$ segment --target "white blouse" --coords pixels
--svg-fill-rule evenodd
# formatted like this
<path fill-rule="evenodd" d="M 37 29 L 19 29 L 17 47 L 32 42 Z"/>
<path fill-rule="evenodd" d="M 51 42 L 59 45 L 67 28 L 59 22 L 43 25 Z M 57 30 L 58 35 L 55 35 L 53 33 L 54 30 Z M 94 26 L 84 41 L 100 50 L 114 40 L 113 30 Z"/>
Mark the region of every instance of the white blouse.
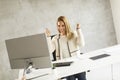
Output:
<path fill-rule="evenodd" d="M 52 41 L 49 37 L 48 39 L 48 43 L 50 51 L 51 54 L 55 49 L 56 51 L 56 58 L 59 59 L 67 58 L 78 54 L 79 52 L 80 54 L 80 52 L 79 48 L 84 46 L 85 44 L 84 38 L 82 33 L 81 29 L 76 29 L 78 30 L 74 31 L 74 37 L 70 40 L 68 41 L 66 36 L 61 36 L 57 35 L 52 38 Z"/>

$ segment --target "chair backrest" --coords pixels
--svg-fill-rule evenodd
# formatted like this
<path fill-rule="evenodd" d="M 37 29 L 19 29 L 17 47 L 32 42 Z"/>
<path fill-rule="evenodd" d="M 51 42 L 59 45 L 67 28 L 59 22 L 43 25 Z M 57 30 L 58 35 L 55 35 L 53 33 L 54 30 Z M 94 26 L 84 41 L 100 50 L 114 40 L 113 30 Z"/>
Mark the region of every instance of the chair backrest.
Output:
<path fill-rule="evenodd" d="M 52 53 L 53 57 L 53 60 L 51 61 L 56 61 L 56 51 L 55 49 Z M 51 38 L 52 39 L 55 35 L 52 35 Z"/>

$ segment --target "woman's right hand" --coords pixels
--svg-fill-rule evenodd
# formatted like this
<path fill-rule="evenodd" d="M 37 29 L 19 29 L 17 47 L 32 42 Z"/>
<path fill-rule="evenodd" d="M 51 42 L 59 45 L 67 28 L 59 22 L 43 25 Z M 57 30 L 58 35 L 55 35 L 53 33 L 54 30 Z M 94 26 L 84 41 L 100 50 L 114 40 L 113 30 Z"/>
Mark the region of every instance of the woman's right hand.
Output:
<path fill-rule="evenodd" d="M 50 31 L 47 27 L 45 30 L 45 32 L 47 37 L 50 37 L 51 35 Z"/>
<path fill-rule="evenodd" d="M 24 75 L 21 80 L 26 80 L 26 77 Z"/>

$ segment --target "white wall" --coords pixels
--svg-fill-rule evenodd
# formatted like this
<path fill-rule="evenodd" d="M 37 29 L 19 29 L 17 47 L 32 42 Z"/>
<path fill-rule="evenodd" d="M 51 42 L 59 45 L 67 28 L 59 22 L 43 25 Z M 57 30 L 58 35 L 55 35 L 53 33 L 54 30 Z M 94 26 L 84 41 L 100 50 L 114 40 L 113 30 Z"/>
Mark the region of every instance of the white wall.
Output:
<path fill-rule="evenodd" d="M 110 0 L 112 11 L 114 24 L 117 38 L 117 41 L 120 45 L 120 0 Z"/>

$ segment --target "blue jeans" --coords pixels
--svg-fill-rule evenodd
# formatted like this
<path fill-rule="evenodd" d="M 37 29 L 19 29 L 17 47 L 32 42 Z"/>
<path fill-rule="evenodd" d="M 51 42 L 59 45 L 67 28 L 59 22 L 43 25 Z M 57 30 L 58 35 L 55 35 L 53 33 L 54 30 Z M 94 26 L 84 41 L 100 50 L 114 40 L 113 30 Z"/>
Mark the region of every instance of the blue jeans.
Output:
<path fill-rule="evenodd" d="M 84 72 L 76 74 L 66 77 L 67 80 L 77 80 L 75 79 L 82 80 L 86 80 L 86 72 Z"/>

